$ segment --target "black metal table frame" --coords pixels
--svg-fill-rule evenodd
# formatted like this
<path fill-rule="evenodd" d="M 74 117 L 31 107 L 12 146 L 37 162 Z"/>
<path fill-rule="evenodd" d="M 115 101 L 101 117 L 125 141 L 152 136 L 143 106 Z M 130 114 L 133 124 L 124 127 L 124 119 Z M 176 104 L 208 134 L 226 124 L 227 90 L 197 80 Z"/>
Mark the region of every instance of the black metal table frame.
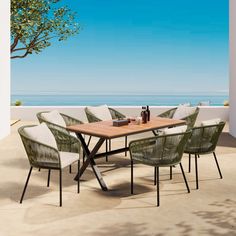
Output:
<path fill-rule="evenodd" d="M 80 170 L 80 173 L 77 174 L 75 178 L 75 180 L 77 180 L 81 177 L 88 166 L 89 165 L 90 165 L 101 187 L 103 191 L 107 191 L 108 189 L 104 181 L 100 171 L 97 166 L 95 160 L 96 158 L 100 158 L 100 157 L 112 155 L 125 152 L 129 150 L 129 148 L 127 147 L 114 150 L 101 153 L 97 153 L 100 148 L 104 142 L 107 138 L 103 137 L 100 137 L 98 141 L 92 150 L 90 151 L 88 147 L 82 134 L 80 133 L 76 133 L 77 136 L 81 143 L 85 156 L 87 157 Z"/>

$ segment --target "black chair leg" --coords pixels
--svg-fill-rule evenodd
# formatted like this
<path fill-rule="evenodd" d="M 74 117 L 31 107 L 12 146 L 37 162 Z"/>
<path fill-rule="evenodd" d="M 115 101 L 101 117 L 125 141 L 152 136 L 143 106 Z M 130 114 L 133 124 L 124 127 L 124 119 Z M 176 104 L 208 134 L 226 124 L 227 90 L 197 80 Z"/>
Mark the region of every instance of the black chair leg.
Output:
<path fill-rule="evenodd" d="M 191 154 L 189 154 L 189 171 L 188 171 L 190 174 L 191 170 Z"/>
<path fill-rule="evenodd" d="M 172 166 L 170 166 L 170 180 L 172 180 Z"/>
<path fill-rule="evenodd" d="M 28 183 L 28 182 L 30 178 L 33 167 L 31 166 L 29 171 L 25 185 L 23 191 L 20 201 L 20 203 L 22 203 L 24 196 Z"/>
<path fill-rule="evenodd" d="M 111 139 L 109 139 L 109 151 L 111 151 L 112 147 L 111 148 L 112 142 L 111 144 Z"/>
<path fill-rule="evenodd" d="M 69 169 L 69 173 L 72 173 L 72 166 L 70 164 Z"/>
<path fill-rule="evenodd" d="M 214 157 L 218 170 L 221 180 L 223 177 L 219 166 L 215 152 L 213 152 Z"/>
<path fill-rule="evenodd" d="M 157 188 L 157 207 L 160 206 L 160 199 L 159 190 L 160 192 L 159 187 L 159 167 L 156 167 L 156 172 L 157 172 L 156 176 Z"/>
<path fill-rule="evenodd" d="M 156 179 L 157 171 L 157 167 L 154 167 L 154 185 L 156 185 Z"/>
<path fill-rule="evenodd" d="M 59 193 L 60 207 L 62 206 L 62 171 L 60 168 L 59 173 Z"/>
<path fill-rule="evenodd" d="M 195 155 L 195 165 L 196 179 L 196 189 L 199 189 L 198 178 L 198 166 L 197 161 L 198 157 L 196 153 Z"/>
<path fill-rule="evenodd" d="M 188 184 L 184 171 L 182 164 L 180 162 L 180 166 L 181 170 L 185 183 L 188 193 L 190 193 L 190 189 L 188 185 Z"/>
<path fill-rule="evenodd" d="M 127 136 L 125 136 L 125 148 L 127 148 Z M 127 151 L 125 151 L 125 156 L 127 156 Z"/>
<path fill-rule="evenodd" d="M 49 187 L 50 183 L 50 178 L 51 170 L 49 168 L 48 173 L 48 178 L 47 183 L 47 187 Z"/>
<path fill-rule="evenodd" d="M 40 173 L 41 169 L 41 168 L 39 168 L 38 170 Z"/>
<path fill-rule="evenodd" d="M 131 160 L 131 194 L 133 194 L 133 160 Z"/>
<path fill-rule="evenodd" d="M 106 139 L 106 154 L 108 151 L 108 139 Z M 106 162 L 108 162 L 108 155 L 106 155 Z"/>
<path fill-rule="evenodd" d="M 77 193 L 80 193 L 80 161 L 78 161 L 78 173 L 77 177 L 78 175 L 77 186 Z"/>

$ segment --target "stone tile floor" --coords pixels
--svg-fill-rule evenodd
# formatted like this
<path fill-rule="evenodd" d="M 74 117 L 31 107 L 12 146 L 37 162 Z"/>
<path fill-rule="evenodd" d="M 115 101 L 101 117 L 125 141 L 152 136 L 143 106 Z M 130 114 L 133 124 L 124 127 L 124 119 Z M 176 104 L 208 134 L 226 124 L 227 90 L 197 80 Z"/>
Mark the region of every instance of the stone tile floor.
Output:
<path fill-rule="evenodd" d="M 191 173 L 187 173 L 188 157 L 184 154 L 183 163 L 191 189 L 191 193 L 187 194 L 179 167 L 174 168 L 173 180 L 169 180 L 169 168 L 160 169 L 161 181 L 160 188 L 161 206 L 156 208 L 156 189 L 153 183 L 153 168 L 139 164 L 135 166 L 134 172 L 135 176 L 135 194 L 130 196 L 130 163 L 129 158 L 122 155 L 111 156 L 108 163 L 103 158 L 97 161 L 110 191 L 104 192 L 100 189 L 91 169 L 87 170 L 81 180 L 81 194 L 76 194 L 76 184 L 73 179 L 76 173 L 77 166 L 73 166 L 73 173 L 69 175 L 68 168 L 63 171 L 63 207 L 59 208 L 58 175 L 57 171 L 52 172 L 51 184 L 50 188 L 46 188 L 47 176 L 47 170 L 39 172 L 35 169 L 32 174 L 23 204 L 18 204 L 28 172 L 29 164 L 16 128 L 22 125 L 32 123 L 21 121 L 12 127 L 11 135 L 0 142 L 0 236 L 39 235 L 67 235 L 71 236 L 86 235 L 142 236 L 149 235 L 180 235 L 184 236 L 191 235 L 236 235 L 236 140 L 229 135 L 226 128 L 220 139 L 217 149 L 218 159 L 224 179 L 220 180 L 214 160 L 211 155 L 202 156 L 199 160 L 199 167 L 200 189 L 196 191 L 195 186 L 194 161 Z M 115 139 L 112 146 L 122 146 L 123 139 Z M 136 135 L 132 139 L 141 137 Z M 153 135 L 147 132 L 146 136 Z"/>

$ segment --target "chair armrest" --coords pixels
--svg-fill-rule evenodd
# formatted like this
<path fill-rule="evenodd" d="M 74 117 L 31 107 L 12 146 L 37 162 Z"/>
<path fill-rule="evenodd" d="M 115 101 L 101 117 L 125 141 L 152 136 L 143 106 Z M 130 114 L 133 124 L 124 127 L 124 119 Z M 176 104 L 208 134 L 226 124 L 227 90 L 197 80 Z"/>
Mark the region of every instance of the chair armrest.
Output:
<path fill-rule="evenodd" d="M 109 107 L 109 110 L 111 114 L 113 120 L 114 119 L 122 119 L 126 117 L 125 115 L 112 108 Z"/>
<path fill-rule="evenodd" d="M 132 154 L 137 152 L 141 152 L 143 151 L 147 148 L 153 148 L 153 145 L 157 144 L 156 143 L 157 138 L 158 140 L 158 136 L 155 136 L 155 137 L 140 139 L 132 141 L 129 144 L 129 148 L 131 155 L 132 158 Z"/>
<path fill-rule="evenodd" d="M 59 143 L 61 144 L 76 143 L 80 141 L 75 137 L 70 134 L 65 128 L 63 129 L 59 129 L 54 127 L 50 127 L 50 129 L 54 136 L 58 144 Z"/>
<path fill-rule="evenodd" d="M 89 123 L 97 122 L 102 121 L 102 120 L 97 117 L 92 113 L 91 113 L 87 107 L 85 109 L 85 113 L 87 117 Z"/>
<path fill-rule="evenodd" d="M 42 143 L 32 140 L 21 135 L 21 138 L 23 142 L 25 149 L 29 159 L 30 164 L 35 167 L 43 167 L 60 168 L 60 158 L 59 151 L 56 149 L 52 147 Z"/>
<path fill-rule="evenodd" d="M 203 126 L 193 127 L 192 129 L 192 133 L 187 143 L 186 148 L 185 147 L 186 152 L 192 152 L 199 153 L 203 152 L 205 153 L 214 151 L 216 147 L 219 137 L 224 127 L 225 123 L 226 122 L 221 122 L 220 124 L 214 125 Z"/>
<path fill-rule="evenodd" d="M 177 108 L 176 107 L 171 109 L 170 109 L 158 115 L 158 117 L 167 118 L 172 118 Z"/>
<path fill-rule="evenodd" d="M 64 120 L 67 126 L 79 124 L 83 124 L 83 122 L 75 118 L 62 113 L 60 113 Z"/>
<path fill-rule="evenodd" d="M 132 159 L 151 165 L 159 164 L 162 165 L 166 165 L 175 164 L 180 162 L 183 154 L 186 143 L 192 131 L 188 131 L 184 133 L 169 134 L 167 135 L 161 135 L 149 138 L 131 141 L 129 145 L 131 159 Z"/>
<path fill-rule="evenodd" d="M 193 128 L 195 123 L 197 119 L 197 117 L 199 113 L 199 108 L 197 108 L 195 112 L 192 114 L 186 117 L 185 117 L 181 119 L 186 121 L 186 125 L 188 126 L 188 129 L 192 129 Z"/>

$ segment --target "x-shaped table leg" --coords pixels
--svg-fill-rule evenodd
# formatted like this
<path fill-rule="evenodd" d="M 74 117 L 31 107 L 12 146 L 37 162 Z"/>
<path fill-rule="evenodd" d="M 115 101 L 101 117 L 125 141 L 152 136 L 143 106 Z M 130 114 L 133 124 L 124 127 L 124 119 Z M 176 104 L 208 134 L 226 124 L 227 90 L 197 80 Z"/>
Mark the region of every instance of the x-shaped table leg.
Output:
<path fill-rule="evenodd" d="M 100 138 L 99 140 L 91 152 L 90 151 L 83 137 L 80 133 L 78 133 L 76 134 L 80 141 L 83 149 L 87 158 L 80 170 L 80 176 L 82 176 L 82 175 L 90 163 L 90 165 L 103 191 L 107 191 L 108 190 L 106 185 L 98 168 L 95 162 L 94 157 L 98 151 L 105 140 L 105 138 Z M 75 180 L 78 180 L 78 173 L 75 178 Z"/>

